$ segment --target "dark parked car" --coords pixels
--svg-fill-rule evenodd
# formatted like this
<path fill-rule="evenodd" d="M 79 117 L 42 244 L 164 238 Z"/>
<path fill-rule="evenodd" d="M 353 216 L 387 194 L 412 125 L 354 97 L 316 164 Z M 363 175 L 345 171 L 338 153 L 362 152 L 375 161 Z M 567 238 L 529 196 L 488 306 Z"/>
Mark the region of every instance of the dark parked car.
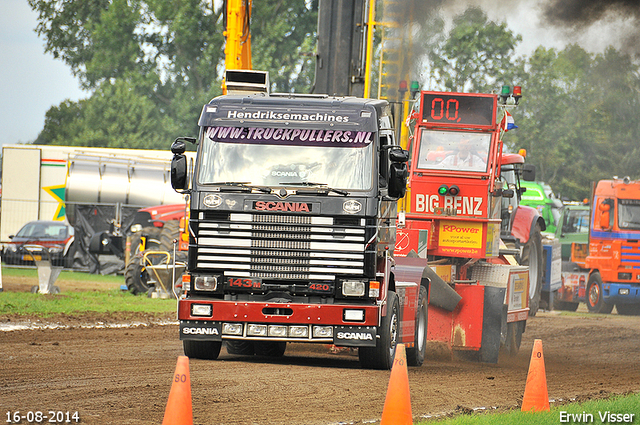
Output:
<path fill-rule="evenodd" d="M 20 229 L 16 235 L 10 235 L 11 242 L 5 246 L 2 258 L 6 264 L 33 264 L 34 260 L 51 260 L 53 265 L 68 267 L 72 267 L 75 248 L 74 243 L 74 231 L 73 227 L 63 222 L 38 220 L 27 223 Z"/>

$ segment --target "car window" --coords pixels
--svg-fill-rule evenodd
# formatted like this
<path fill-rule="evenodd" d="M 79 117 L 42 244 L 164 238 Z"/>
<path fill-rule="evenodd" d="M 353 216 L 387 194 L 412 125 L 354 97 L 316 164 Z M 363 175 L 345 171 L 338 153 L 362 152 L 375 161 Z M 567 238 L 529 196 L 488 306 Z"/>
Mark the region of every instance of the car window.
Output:
<path fill-rule="evenodd" d="M 33 239 L 60 240 L 66 239 L 69 235 L 69 227 L 65 224 L 61 223 L 59 224 L 55 223 L 54 224 L 33 222 L 26 225 L 17 233 L 17 237 Z"/>

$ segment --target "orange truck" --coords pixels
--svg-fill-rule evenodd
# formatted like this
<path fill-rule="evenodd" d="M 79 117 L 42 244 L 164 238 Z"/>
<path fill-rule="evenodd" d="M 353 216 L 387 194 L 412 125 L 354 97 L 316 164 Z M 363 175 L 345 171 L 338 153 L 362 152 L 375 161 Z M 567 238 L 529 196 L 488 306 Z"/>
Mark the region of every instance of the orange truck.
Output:
<path fill-rule="evenodd" d="M 412 115 L 415 125 L 409 148 L 411 152 L 409 186 L 406 197 L 400 204 L 395 257 L 399 270 L 405 270 L 407 265 L 433 270 L 421 276 L 431 283 L 428 316 L 428 340 L 445 343 L 457 354 L 487 362 L 496 362 L 500 348 L 511 354 L 517 353 L 531 308 L 529 293 L 530 271 L 541 273 L 542 248 L 540 242 L 541 219 L 534 208 L 520 206 L 520 178 L 534 179 L 535 170 L 525 166 L 522 155 L 503 153 L 503 138 L 508 115 L 504 103 L 511 94 L 502 97 L 492 94 L 449 93 L 425 91 L 420 93 L 419 106 Z M 446 283 L 437 287 L 453 289 L 441 293 L 435 290 L 434 282 Z M 539 302 L 539 289 L 536 285 L 533 295 Z M 499 109 L 503 118 L 498 122 Z M 538 282 L 537 276 L 530 280 Z"/>
<path fill-rule="evenodd" d="M 574 264 L 574 270 L 563 273 L 563 285 L 561 293 L 561 301 L 575 305 L 579 302 L 585 302 L 589 311 L 596 313 L 610 313 L 615 305 L 618 314 L 640 314 L 640 181 L 632 181 L 629 177 L 615 178 L 599 181 L 594 188 L 590 220 L 588 245 L 576 243 L 572 245 L 572 260 Z"/>

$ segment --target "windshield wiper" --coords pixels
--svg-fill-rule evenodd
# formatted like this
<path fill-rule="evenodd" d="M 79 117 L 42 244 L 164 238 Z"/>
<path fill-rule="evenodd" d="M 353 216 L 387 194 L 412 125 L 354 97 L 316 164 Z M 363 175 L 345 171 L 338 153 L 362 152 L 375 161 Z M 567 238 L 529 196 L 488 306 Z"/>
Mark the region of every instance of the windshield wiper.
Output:
<path fill-rule="evenodd" d="M 219 191 L 231 191 L 235 190 L 242 189 L 241 191 L 246 192 L 250 192 L 255 189 L 264 193 L 271 193 L 272 189 L 268 187 L 264 187 L 256 186 L 251 185 L 250 182 L 215 182 L 211 185 L 218 185 L 222 186 Z"/>
<path fill-rule="evenodd" d="M 313 187 L 319 187 L 324 190 L 320 191 L 320 190 L 312 192 L 305 192 L 308 193 L 327 194 L 333 192 L 344 196 L 348 196 L 350 194 L 346 190 L 338 189 L 329 187 L 326 183 L 302 182 L 281 182 L 280 185 L 304 186 Z M 299 190 L 298 193 L 302 193 Z"/>

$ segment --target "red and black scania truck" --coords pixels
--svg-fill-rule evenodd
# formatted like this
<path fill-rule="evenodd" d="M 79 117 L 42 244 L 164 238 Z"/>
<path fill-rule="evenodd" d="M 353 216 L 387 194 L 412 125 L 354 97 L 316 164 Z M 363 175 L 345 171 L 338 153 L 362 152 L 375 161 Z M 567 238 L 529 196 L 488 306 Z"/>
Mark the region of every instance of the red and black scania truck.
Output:
<path fill-rule="evenodd" d="M 185 355 L 196 358 L 217 359 L 224 341 L 228 353 L 282 356 L 288 342 L 316 343 L 358 348 L 361 365 L 366 368 L 390 369 L 398 342 L 406 345 L 409 364 L 421 365 L 425 355 L 428 283 L 417 280 L 397 280 L 394 259 L 396 235 L 397 200 L 405 195 L 408 153 L 396 143 L 388 101 L 323 95 L 265 94 L 230 94 L 215 98 L 204 106 L 199 121 L 199 139 L 179 138 L 173 143 L 172 182 L 174 189 L 189 194 L 189 240 L 187 272 L 183 276 L 183 295 L 178 301 L 178 316 Z M 197 143 L 196 163 L 191 166 L 184 154 L 187 142 Z"/>

